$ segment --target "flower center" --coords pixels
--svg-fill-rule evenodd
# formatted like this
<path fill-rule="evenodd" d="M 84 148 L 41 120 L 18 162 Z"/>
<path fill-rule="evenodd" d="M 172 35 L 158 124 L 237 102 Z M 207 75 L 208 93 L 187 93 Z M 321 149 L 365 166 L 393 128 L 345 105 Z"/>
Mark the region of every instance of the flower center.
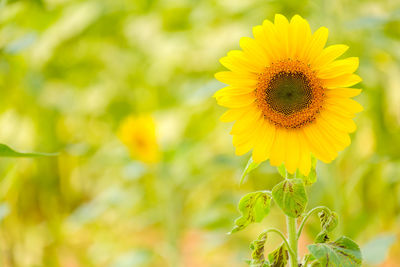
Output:
<path fill-rule="evenodd" d="M 273 64 L 265 69 L 263 73 L 259 74 L 259 81 L 256 92 L 257 99 L 257 103 L 263 112 L 265 118 L 277 126 L 287 128 L 300 128 L 314 121 L 322 106 L 324 97 L 324 90 L 319 79 L 315 75 L 309 66 L 299 61 L 295 61 L 288 59 Z"/>
<path fill-rule="evenodd" d="M 308 84 L 308 81 L 304 74 L 299 72 L 291 73 L 284 72 L 280 72 L 273 77 L 270 82 L 266 96 L 266 101 L 272 109 L 283 114 L 288 115 L 292 114 L 301 110 L 308 107 L 311 101 L 312 96 L 311 91 Z"/>

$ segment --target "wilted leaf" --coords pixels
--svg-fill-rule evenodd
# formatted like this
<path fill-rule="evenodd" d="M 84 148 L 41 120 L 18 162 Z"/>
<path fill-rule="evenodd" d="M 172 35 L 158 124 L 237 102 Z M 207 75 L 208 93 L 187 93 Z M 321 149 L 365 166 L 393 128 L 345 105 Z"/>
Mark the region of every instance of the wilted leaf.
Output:
<path fill-rule="evenodd" d="M 257 240 L 255 240 L 251 243 L 250 247 L 252 251 L 252 258 L 249 262 L 250 267 L 264 267 L 266 263 L 264 255 L 264 248 L 267 237 L 267 233 L 264 233 L 259 236 Z"/>
<path fill-rule="evenodd" d="M 275 186 L 272 191 L 272 195 L 274 200 L 283 211 L 287 215 L 291 217 L 296 218 L 302 214 L 306 207 L 308 199 L 306 193 L 304 184 L 301 179 L 286 179 Z"/>
<path fill-rule="evenodd" d="M 8 146 L 4 144 L 0 144 L 0 157 L 30 157 L 49 156 L 55 156 L 58 154 L 56 153 L 49 153 L 31 152 L 19 152 L 14 150 Z"/>
<path fill-rule="evenodd" d="M 322 266 L 331 267 L 350 267 L 361 266 L 362 259 L 361 254 L 360 248 L 355 242 L 350 239 L 346 237 L 342 237 L 337 240 L 333 242 L 313 244 L 308 246 L 309 251 Z"/>
<path fill-rule="evenodd" d="M 323 230 L 327 230 L 325 231 L 330 232 L 332 231 L 337 227 L 338 223 L 338 216 L 336 212 L 331 212 L 330 214 L 326 213 L 328 212 L 324 210 L 318 213 L 318 214 L 321 224 L 322 231 Z"/>
<path fill-rule="evenodd" d="M 239 203 L 238 208 L 242 216 L 235 220 L 235 226 L 231 233 L 233 233 L 241 230 L 248 226 L 250 223 L 259 222 L 269 213 L 270 209 L 270 205 L 271 199 L 270 192 L 264 191 L 258 191 L 247 194 L 243 197 L 241 199 Z"/>
<path fill-rule="evenodd" d="M 288 256 L 288 251 L 285 244 L 283 243 L 282 245 L 268 255 L 269 262 L 271 267 L 285 267 L 288 261 L 289 255 Z"/>

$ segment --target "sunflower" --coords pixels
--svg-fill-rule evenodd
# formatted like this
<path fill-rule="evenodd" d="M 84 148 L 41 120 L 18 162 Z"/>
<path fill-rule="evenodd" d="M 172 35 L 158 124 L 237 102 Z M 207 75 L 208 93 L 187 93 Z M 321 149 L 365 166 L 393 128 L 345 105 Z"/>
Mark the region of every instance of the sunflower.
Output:
<path fill-rule="evenodd" d="M 132 158 L 139 160 L 145 163 L 154 163 L 158 161 L 160 154 L 158 144 L 156 138 L 156 134 L 155 123 L 153 117 L 149 115 L 140 115 L 138 116 L 132 115 L 125 118 L 122 122 L 120 126 L 118 131 L 118 135 L 120 139 L 126 146 L 129 150 Z"/>
<path fill-rule="evenodd" d="M 312 155 L 323 162 L 328 163 L 335 159 L 338 153 L 351 143 L 349 134 L 357 129 L 353 119 L 356 113 L 362 111 L 362 106 L 351 98 L 359 94 L 361 89 L 348 88 L 360 82 L 361 78 L 354 73 L 358 67 L 360 61 L 355 57 L 338 59 L 349 47 L 341 44 L 325 47 L 329 30 L 323 26 L 312 34 L 308 22 L 297 14 L 289 21 L 282 15 L 276 14 L 274 24 L 266 19 L 262 24 L 253 28 L 254 38 L 244 37 L 240 40 L 241 50 L 231 51 L 219 61 L 230 70 L 217 73 L 215 78 L 228 85 L 214 94 L 219 105 L 229 108 L 221 117 L 222 122 L 235 122 L 231 131 L 237 155 L 242 155 L 251 150 L 253 161 L 258 163 L 269 159 L 272 166 L 280 166 L 283 162 L 289 173 L 293 174 L 298 169 L 303 175 L 309 175 Z"/>

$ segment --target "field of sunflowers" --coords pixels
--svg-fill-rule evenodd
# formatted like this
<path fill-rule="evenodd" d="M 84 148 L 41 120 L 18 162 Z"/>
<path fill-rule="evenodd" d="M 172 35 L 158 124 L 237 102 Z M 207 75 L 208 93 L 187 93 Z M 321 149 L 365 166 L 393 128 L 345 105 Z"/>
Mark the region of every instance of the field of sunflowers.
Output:
<path fill-rule="evenodd" d="M 334 239 L 343 235 L 357 242 L 362 253 L 362 267 L 400 267 L 400 1 L 292 0 L 203 0 L 0 0 L 0 267 L 245 267 L 252 252 L 248 245 L 267 227 L 285 229 L 285 217 L 273 202 L 268 216 L 236 233 L 229 235 L 240 213 L 237 206 L 242 196 L 255 191 L 270 190 L 282 180 L 274 163 L 282 163 L 273 156 L 243 177 L 242 173 L 252 155 L 251 146 L 237 150 L 247 140 L 231 140 L 232 122 L 221 122 L 220 118 L 227 110 L 225 100 L 214 93 L 226 86 L 216 74 L 228 70 L 218 61 L 230 51 L 242 49 L 241 37 L 253 37 L 253 28 L 267 20 L 274 22 L 275 14 L 282 14 L 290 20 L 296 14 L 307 20 L 313 33 L 323 26 L 330 30 L 326 45 L 344 44 L 349 47 L 341 58 L 358 57 L 356 74 L 363 80 L 353 87 L 362 90 L 354 99 L 364 108 L 355 112 L 355 125 L 345 149 L 340 144 L 331 143 L 339 152 L 328 165 L 318 145 L 311 151 L 317 158 L 315 183 L 307 187 L 308 201 L 307 208 L 323 205 L 336 212 L 340 220 L 331 234 Z M 308 253 L 307 246 L 321 230 L 318 216 L 311 216 L 298 242 L 299 256 Z M 272 251 L 281 244 L 279 236 L 270 234 L 264 251 Z M 270 120 L 279 126 L 289 121 Z M 45 154 L 22 154 L 40 152 Z"/>

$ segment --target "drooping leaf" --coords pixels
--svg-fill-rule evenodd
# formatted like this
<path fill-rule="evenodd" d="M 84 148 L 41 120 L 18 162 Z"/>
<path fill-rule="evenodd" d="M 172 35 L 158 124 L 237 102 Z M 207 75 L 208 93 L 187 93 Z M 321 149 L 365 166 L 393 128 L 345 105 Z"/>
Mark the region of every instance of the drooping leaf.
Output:
<path fill-rule="evenodd" d="M 243 183 L 247 175 L 252 171 L 257 168 L 260 164 L 261 163 L 257 163 L 253 162 L 253 160 L 251 156 L 241 176 L 240 185 Z"/>
<path fill-rule="evenodd" d="M 322 231 L 323 230 L 324 230 L 328 232 L 331 232 L 337 227 L 338 223 L 338 214 L 335 212 L 331 212 L 330 214 L 326 211 L 324 210 L 318 213 L 318 214 L 321 224 Z"/>
<path fill-rule="evenodd" d="M 372 240 L 365 245 L 362 249 L 362 254 L 364 255 L 364 259 L 365 263 L 367 263 L 371 265 L 378 265 L 382 263 L 386 258 L 388 254 L 390 247 L 395 243 L 396 239 L 396 235 L 394 234 L 390 234 L 386 235 L 380 236 Z"/>
<path fill-rule="evenodd" d="M 269 263 L 271 267 L 285 267 L 288 261 L 289 255 L 288 256 L 288 251 L 286 245 L 283 243 L 282 245 L 268 255 Z"/>
<path fill-rule="evenodd" d="M 350 239 L 346 237 L 342 237 L 337 240 L 333 242 L 313 244 L 308 246 L 309 251 L 322 266 L 331 267 L 352 267 L 361 266 L 362 260 L 361 252 L 359 246 L 355 242 Z"/>
<path fill-rule="evenodd" d="M 235 226 L 231 232 L 234 233 L 243 229 L 247 227 L 250 223 L 259 222 L 269 213 L 270 209 L 270 205 L 271 199 L 270 192 L 266 191 L 259 191 L 255 192 L 249 193 L 242 197 L 239 203 L 238 208 L 242 216 L 235 220 Z"/>
<path fill-rule="evenodd" d="M 4 144 L 0 144 L 0 157 L 31 157 L 50 156 L 54 156 L 59 155 L 56 153 L 49 153 L 31 152 L 19 152 L 14 150 L 8 146 Z"/>
<path fill-rule="evenodd" d="M 268 266 L 264 256 L 264 249 L 265 243 L 267 239 L 267 235 L 266 233 L 262 233 L 258 238 L 251 243 L 250 247 L 252 251 L 251 258 L 252 256 L 252 258 L 249 262 L 250 267 L 261 267 Z"/>
<path fill-rule="evenodd" d="M 275 186 L 272 191 L 272 195 L 274 200 L 283 211 L 287 215 L 291 217 L 296 218 L 300 216 L 304 211 L 306 207 L 308 199 L 303 181 L 300 179 L 286 179 Z"/>

